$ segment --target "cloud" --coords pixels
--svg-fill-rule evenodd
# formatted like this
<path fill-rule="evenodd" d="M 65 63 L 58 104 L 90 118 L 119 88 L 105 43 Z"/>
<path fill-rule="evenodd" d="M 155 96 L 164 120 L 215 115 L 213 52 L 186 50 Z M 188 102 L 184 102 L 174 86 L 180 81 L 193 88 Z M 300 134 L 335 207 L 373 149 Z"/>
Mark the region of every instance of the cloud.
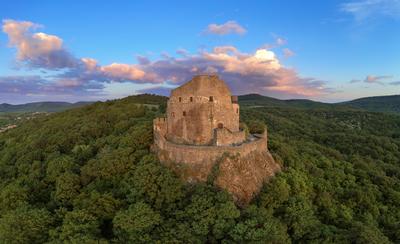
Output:
<path fill-rule="evenodd" d="M 361 80 L 362 79 L 354 79 L 349 82 L 350 83 L 355 83 L 362 82 L 370 84 L 378 84 L 382 85 L 386 84 L 384 82 L 385 80 L 393 78 L 393 76 L 385 75 L 376 76 L 374 75 L 367 75 L 365 79 Z"/>
<path fill-rule="evenodd" d="M 39 92 L 40 91 L 42 87 L 46 86 L 46 81 L 39 76 L 2 76 L 4 77 L 0 77 L 0 93 L 4 93 L 21 94 L 25 95 L 29 93 L 35 92 Z"/>
<path fill-rule="evenodd" d="M 279 37 L 277 38 L 276 39 L 276 44 L 279 46 L 286 45 L 287 43 L 288 42 L 284 39 L 280 37 Z"/>
<path fill-rule="evenodd" d="M 294 56 L 295 54 L 293 51 L 288 48 L 284 48 L 283 51 L 284 57 L 286 58 Z"/>
<path fill-rule="evenodd" d="M 138 54 L 137 59 L 140 65 L 141 64 L 146 64 L 150 63 L 150 61 L 147 57 L 139 55 Z"/>
<path fill-rule="evenodd" d="M 274 43 L 268 43 L 261 46 L 260 48 L 271 49 L 272 49 L 284 46 L 288 43 L 286 39 L 277 35 L 278 34 L 273 33 L 271 34 L 274 39 Z"/>
<path fill-rule="evenodd" d="M 391 85 L 397 85 L 395 86 L 400 85 L 400 81 L 396 81 L 388 83 Z"/>
<path fill-rule="evenodd" d="M 284 67 L 272 50 L 262 49 L 257 50 L 253 53 L 246 53 L 240 52 L 235 46 L 219 46 L 210 51 L 203 51 L 180 58 L 172 58 L 157 60 L 141 67 L 141 69 L 155 75 L 155 80 L 161 81 L 161 84 L 168 84 L 179 85 L 191 79 L 192 76 L 201 73 L 217 73 L 229 84 L 235 94 L 240 94 L 254 92 L 271 95 L 310 96 L 319 95 L 333 92 L 333 90 L 326 88 L 325 82 L 311 78 L 301 78 L 295 70 Z"/>
<path fill-rule="evenodd" d="M 356 21 L 361 22 L 367 19 L 379 16 L 382 16 L 396 19 L 400 18 L 400 0 L 359 0 L 357 1 L 353 1 L 345 3 L 340 5 L 340 10 L 346 13 L 350 14 L 354 17 Z"/>
<path fill-rule="evenodd" d="M 145 76 L 145 72 L 137 67 L 136 65 L 121 64 L 117 63 L 112 63 L 112 64 L 105 66 L 100 67 L 99 70 L 105 74 L 105 75 L 110 77 L 111 79 L 114 78 L 114 80 L 138 80 L 136 81 L 142 80 Z"/>
<path fill-rule="evenodd" d="M 9 38 L 9 45 L 16 48 L 17 52 L 16 59 L 32 68 L 39 68 L 52 70 L 69 69 L 66 75 L 60 75 L 64 80 L 68 75 L 79 76 L 80 82 L 89 81 L 95 77 L 100 78 L 107 82 L 112 81 L 119 81 L 123 80 L 130 81 L 140 81 L 145 78 L 149 80 L 144 71 L 140 70 L 137 65 L 131 65 L 114 63 L 104 66 L 99 66 L 97 60 L 90 58 L 78 58 L 72 55 L 63 45 L 63 40 L 56 36 L 47 34 L 40 32 L 34 33 L 32 31 L 42 26 L 26 21 L 4 20 L 2 28 Z M 139 62 L 143 64 L 149 61 L 143 57 L 138 57 Z"/>
<path fill-rule="evenodd" d="M 392 78 L 392 76 L 388 76 L 384 75 L 380 76 L 368 75 L 364 80 L 365 83 L 369 83 L 371 84 L 375 83 L 383 85 L 384 84 L 383 82 L 384 80 Z"/>
<path fill-rule="evenodd" d="M 26 96 L 37 96 L 42 94 L 51 95 L 88 95 L 88 90 L 91 90 L 90 95 L 102 95 L 103 84 L 95 82 L 89 82 L 81 84 L 79 80 L 69 79 L 71 80 L 65 80 L 59 79 L 56 81 L 46 79 L 36 75 L 32 76 L 4 76 L 0 77 L 0 94 L 4 94 L 10 96 L 11 93 L 15 96 L 21 95 Z"/>
<path fill-rule="evenodd" d="M 5 77 L 0 77 L 3 83 L 8 85 L 7 91 L 15 88 L 15 92 L 22 91 L 24 87 L 32 93 L 79 94 L 94 95 L 101 94 L 106 83 L 119 82 L 129 82 L 139 84 L 157 84 L 152 88 L 161 91 L 169 87 L 179 85 L 191 79 L 194 75 L 202 73 L 217 73 L 227 82 L 235 94 L 253 93 L 289 97 L 301 97 L 316 96 L 335 92 L 326 86 L 326 82 L 314 78 L 302 77 L 293 69 L 284 67 L 274 52 L 266 48 L 261 48 L 251 53 L 242 52 L 234 46 L 217 46 L 210 50 L 203 50 L 193 53 L 181 50 L 177 58 L 166 54 L 155 60 L 151 60 L 143 56 L 137 56 L 138 63 L 128 64 L 116 62 L 108 65 L 100 65 L 98 61 L 89 57 L 79 58 L 74 56 L 63 47 L 62 41 L 59 37 L 42 33 L 41 38 L 37 39 L 38 33 L 31 32 L 39 25 L 28 22 L 21 22 L 9 20 L 3 22 L 3 29 L 9 37 L 11 46 L 17 49 L 17 60 L 23 61 L 29 68 L 38 68 L 46 70 L 63 69 L 50 76 L 20 77 L 15 78 Z M 55 57 L 53 53 L 60 53 Z"/>
<path fill-rule="evenodd" d="M 9 36 L 9 46 L 17 48 L 17 60 L 24 62 L 33 67 L 41 67 L 51 69 L 68 68 L 75 67 L 78 62 L 63 46 L 63 41 L 58 36 L 50 35 L 40 32 L 34 33 L 30 32 L 42 26 L 26 21 L 3 20 L 2 30 Z"/>
<path fill-rule="evenodd" d="M 246 33 L 248 31 L 247 30 L 235 21 L 227 21 L 226 23 L 218 25 L 218 24 L 209 24 L 205 32 L 207 34 L 225 35 L 232 34 L 237 34 L 242 35 Z"/>
<path fill-rule="evenodd" d="M 176 49 L 176 53 L 184 57 L 184 56 L 188 55 L 189 52 L 185 49 L 181 48 L 177 50 Z"/>

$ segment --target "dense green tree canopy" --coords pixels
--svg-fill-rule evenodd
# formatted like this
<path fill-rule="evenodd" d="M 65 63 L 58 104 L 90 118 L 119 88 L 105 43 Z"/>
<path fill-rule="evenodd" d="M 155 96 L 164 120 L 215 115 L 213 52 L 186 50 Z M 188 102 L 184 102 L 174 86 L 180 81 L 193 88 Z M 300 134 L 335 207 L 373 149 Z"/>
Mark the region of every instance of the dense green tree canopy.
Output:
<path fill-rule="evenodd" d="M 145 95 L 125 98 L 120 100 L 101 102 L 24 122 L 19 127 L 0 134 L 0 243 L 149 243 L 153 242 L 166 243 L 302 243 L 306 242 L 343 243 L 381 243 L 400 242 L 400 116 L 357 111 L 318 108 L 308 110 L 285 107 L 242 107 L 241 118 L 251 132 L 260 132 L 267 124 L 270 149 L 276 160 L 284 166 L 284 171 L 267 183 L 249 206 L 242 208 L 237 207 L 229 194 L 208 183 L 200 184 L 185 184 L 169 169 L 161 165 L 150 151 L 152 140 L 152 119 L 162 114 L 165 109 L 165 97 Z"/>

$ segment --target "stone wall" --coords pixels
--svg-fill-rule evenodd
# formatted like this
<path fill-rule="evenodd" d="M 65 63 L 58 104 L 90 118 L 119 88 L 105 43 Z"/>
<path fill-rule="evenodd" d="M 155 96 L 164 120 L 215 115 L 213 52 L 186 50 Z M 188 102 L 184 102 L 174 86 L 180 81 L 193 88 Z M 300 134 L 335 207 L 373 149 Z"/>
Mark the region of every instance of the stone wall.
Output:
<path fill-rule="evenodd" d="M 253 141 L 243 143 L 236 146 L 202 146 L 178 144 L 167 140 L 160 131 L 154 130 L 154 141 L 153 150 L 158 156 L 161 162 L 168 164 L 172 163 L 182 168 L 188 168 L 192 171 L 197 171 L 196 177 L 186 179 L 189 181 L 202 181 L 206 180 L 214 164 L 224 155 L 237 155 L 241 157 L 245 157 L 253 152 L 267 152 L 267 138 L 265 134 Z M 161 132 L 165 129 L 161 128 Z M 159 126 L 160 122 L 156 125 Z"/>
<path fill-rule="evenodd" d="M 231 96 L 229 89 L 224 82 L 216 76 L 211 76 L 205 75 L 203 76 L 195 76 L 191 81 L 173 90 L 168 101 L 167 112 L 167 133 L 166 137 L 170 141 L 181 144 L 204 145 L 210 145 L 214 143 L 214 129 L 222 126 L 233 132 L 239 131 L 239 105 L 234 101 L 238 100 Z"/>
<path fill-rule="evenodd" d="M 161 163 L 162 163 L 174 170 L 185 182 L 203 182 L 210 180 L 210 176 L 215 177 L 213 180 L 214 184 L 230 192 L 237 204 L 242 205 L 248 204 L 254 196 L 261 188 L 264 182 L 281 170 L 281 166 L 275 162 L 267 148 L 267 133 L 258 136 L 252 141 L 246 142 L 236 146 L 200 146 L 176 144 L 165 139 L 161 132 L 166 130 L 162 127 L 166 125 L 163 119 L 157 119 L 155 122 L 155 127 L 161 130 L 154 130 L 154 144 L 152 149 L 157 155 Z"/>
<path fill-rule="evenodd" d="M 215 145 L 220 146 L 227 146 L 231 145 L 240 144 L 244 141 L 245 141 L 245 132 L 243 131 L 230 132 L 227 128 L 218 128 L 216 129 L 215 130 Z"/>
<path fill-rule="evenodd" d="M 192 182 L 212 180 L 216 185 L 230 192 L 240 205 L 248 203 L 261 187 L 263 182 L 280 171 L 280 167 L 274 160 L 267 148 L 267 131 L 259 135 L 251 135 L 247 141 L 245 132 L 239 130 L 239 106 L 237 102 L 237 97 L 232 96 L 226 84 L 216 76 L 202 75 L 195 77 L 187 83 L 173 90 L 170 99 L 168 100 L 166 118 L 158 118 L 153 121 L 154 142 L 152 149 L 157 155 L 161 163 L 170 167 L 185 181 Z"/>

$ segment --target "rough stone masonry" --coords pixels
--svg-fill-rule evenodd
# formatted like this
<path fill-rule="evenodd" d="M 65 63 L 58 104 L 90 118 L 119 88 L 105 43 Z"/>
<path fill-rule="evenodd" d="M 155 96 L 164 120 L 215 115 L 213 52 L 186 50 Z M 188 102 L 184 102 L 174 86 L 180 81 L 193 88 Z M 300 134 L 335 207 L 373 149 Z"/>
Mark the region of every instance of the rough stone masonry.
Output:
<path fill-rule="evenodd" d="M 166 117 L 154 119 L 154 141 L 153 150 L 157 155 L 161 162 L 170 167 L 183 179 L 188 182 L 195 182 L 211 180 L 215 184 L 231 193 L 238 204 L 247 204 L 260 189 L 264 181 L 276 174 L 281 168 L 274 160 L 267 148 L 267 131 L 259 135 L 248 135 L 239 128 L 239 106 L 237 96 L 232 96 L 227 84 L 216 75 L 197 75 L 190 81 L 171 91 L 167 106 Z"/>

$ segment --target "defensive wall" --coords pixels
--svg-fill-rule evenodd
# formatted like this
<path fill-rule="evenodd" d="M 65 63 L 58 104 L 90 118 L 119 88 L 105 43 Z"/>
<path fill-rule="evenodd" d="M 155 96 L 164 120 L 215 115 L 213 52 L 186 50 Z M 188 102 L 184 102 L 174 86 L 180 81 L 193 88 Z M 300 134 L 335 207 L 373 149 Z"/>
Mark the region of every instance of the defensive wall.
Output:
<path fill-rule="evenodd" d="M 245 141 L 236 145 L 220 145 L 216 146 L 210 145 L 190 145 L 180 144 L 167 140 L 165 137 L 167 123 L 165 118 L 156 118 L 154 121 L 154 143 L 153 150 L 158 156 L 161 162 L 165 163 L 172 162 L 188 166 L 194 170 L 198 169 L 204 171 L 204 175 L 208 175 L 214 165 L 222 155 L 228 155 L 244 157 L 252 153 L 258 152 L 259 153 L 267 152 L 267 133 L 266 131 L 262 134 L 256 136 L 250 141 Z M 242 138 L 242 134 L 237 136 L 238 138 Z M 218 135 L 219 128 L 215 131 Z M 220 133 L 223 133 L 222 128 Z"/>

